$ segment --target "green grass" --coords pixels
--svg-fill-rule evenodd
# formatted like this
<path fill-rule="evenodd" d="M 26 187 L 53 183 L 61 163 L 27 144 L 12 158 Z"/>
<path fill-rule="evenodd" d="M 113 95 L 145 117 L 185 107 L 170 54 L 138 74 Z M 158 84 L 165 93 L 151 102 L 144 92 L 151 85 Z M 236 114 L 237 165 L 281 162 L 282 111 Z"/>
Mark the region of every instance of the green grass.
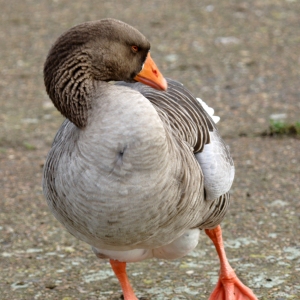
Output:
<path fill-rule="evenodd" d="M 24 142 L 23 145 L 26 149 L 27 150 L 36 150 L 36 146 L 27 142 Z"/>
<path fill-rule="evenodd" d="M 290 124 L 284 121 L 280 120 L 270 120 L 269 131 L 269 135 L 295 135 L 300 136 L 300 122 L 295 122 L 294 124 Z"/>

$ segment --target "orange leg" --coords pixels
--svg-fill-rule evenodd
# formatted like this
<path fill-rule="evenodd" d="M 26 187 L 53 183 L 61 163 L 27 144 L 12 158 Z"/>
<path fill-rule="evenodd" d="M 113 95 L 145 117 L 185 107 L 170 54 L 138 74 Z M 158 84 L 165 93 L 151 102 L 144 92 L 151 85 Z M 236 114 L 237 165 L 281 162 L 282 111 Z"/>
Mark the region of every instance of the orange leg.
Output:
<path fill-rule="evenodd" d="M 212 229 L 206 229 L 205 231 L 214 244 L 220 260 L 220 270 L 219 279 L 217 285 L 214 290 L 210 296 L 209 300 L 258 300 L 254 293 L 240 281 L 232 268 L 229 263 L 226 256 L 222 236 L 222 232 L 219 224 L 216 228 Z"/>
<path fill-rule="evenodd" d="M 121 286 L 123 292 L 124 300 L 138 300 L 138 299 L 135 295 L 127 276 L 126 269 L 126 262 L 120 262 L 116 260 L 112 260 L 111 258 L 110 263 L 112 268 L 115 274 L 118 279 Z"/>

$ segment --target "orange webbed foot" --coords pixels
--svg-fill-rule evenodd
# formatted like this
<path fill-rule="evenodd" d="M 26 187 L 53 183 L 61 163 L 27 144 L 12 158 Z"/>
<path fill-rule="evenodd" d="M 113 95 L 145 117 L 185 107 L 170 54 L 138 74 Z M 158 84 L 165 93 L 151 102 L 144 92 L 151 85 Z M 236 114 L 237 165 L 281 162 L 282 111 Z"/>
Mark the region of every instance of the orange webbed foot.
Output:
<path fill-rule="evenodd" d="M 252 291 L 241 282 L 235 274 L 234 275 L 236 276 L 229 279 L 223 278 L 219 279 L 215 288 L 211 295 L 210 294 L 209 300 L 257 300 L 257 298 Z"/>
<path fill-rule="evenodd" d="M 205 229 L 206 234 L 210 237 L 214 244 L 220 260 L 220 272 L 219 279 L 215 288 L 211 295 L 210 294 L 209 300 L 258 300 L 254 293 L 240 281 L 232 268 L 227 260 L 223 244 L 221 227 L 217 226 L 216 228 L 212 229 Z"/>

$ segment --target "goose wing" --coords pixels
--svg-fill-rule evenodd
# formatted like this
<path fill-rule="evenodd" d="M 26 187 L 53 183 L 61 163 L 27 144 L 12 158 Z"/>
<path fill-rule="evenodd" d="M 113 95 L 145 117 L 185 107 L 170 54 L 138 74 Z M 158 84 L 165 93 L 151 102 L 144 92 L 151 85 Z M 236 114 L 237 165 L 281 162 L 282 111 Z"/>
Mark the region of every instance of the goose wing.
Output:
<path fill-rule="evenodd" d="M 205 196 L 206 200 L 215 200 L 228 192 L 232 184 L 234 177 L 234 165 L 228 147 L 221 137 L 212 118 L 199 101 L 185 88 L 183 84 L 171 79 L 167 79 L 169 89 L 165 92 L 159 91 L 145 85 L 138 83 L 133 84 L 119 83 L 117 84 L 128 85 L 137 90 L 153 104 L 164 123 L 168 123 L 169 127 L 173 134 L 192 147 L 195 157 L 200 165 L 204 178 Z"/>

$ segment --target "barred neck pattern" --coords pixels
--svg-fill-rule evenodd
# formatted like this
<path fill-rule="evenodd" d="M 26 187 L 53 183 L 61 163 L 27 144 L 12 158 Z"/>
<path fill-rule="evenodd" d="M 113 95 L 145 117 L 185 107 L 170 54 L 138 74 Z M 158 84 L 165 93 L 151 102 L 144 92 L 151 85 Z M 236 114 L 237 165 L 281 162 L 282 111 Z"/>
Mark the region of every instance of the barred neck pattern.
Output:
<path fill-rule="evenodd" d="M 89 72 L 90 68 L 90 58 L 87 53 L 73 53 L 73 55 L 66 59 L 63 64 L 58 66 L 53 70 L 49 69 L 45 73 L 45 81 L 48 93 L 55 106 L 61 113 L 78 127 L 82 128 L 86 126 L 88 117 L 88 112 L 91 108 L 92 104 L 91 101 L 94 89 L 92 76 Z M 49 72 L 53 76 L 48 80 L 47 75 Z"/>

